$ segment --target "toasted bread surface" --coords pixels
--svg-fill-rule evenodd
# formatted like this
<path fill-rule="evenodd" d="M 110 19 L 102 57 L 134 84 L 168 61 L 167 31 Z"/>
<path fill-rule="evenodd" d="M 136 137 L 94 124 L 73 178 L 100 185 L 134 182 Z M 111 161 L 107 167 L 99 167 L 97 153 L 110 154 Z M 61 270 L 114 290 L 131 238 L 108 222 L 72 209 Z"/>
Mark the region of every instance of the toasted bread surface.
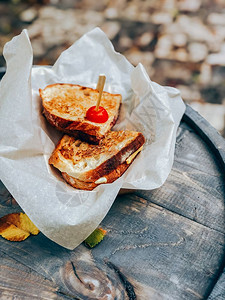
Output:
<path fill-rule="evenodd" d="M 98 91 L 94 89 L 71 84 L 62 84 L 58 83 L 58 84 L 49 85 L 44 89 L 39 90 L 42 101 L 43 108 L 43 112 L 48 121 L 59 130 L 92 143 L 99 143 L 104 136 L 112 127 L 115 123 L 118 117 L 120 105 L 122 100 L 121 94 L 114 94 L 103 92 L 101 101 L 101 105 L 107 110 L 109 116 L 108 120 L 104 123 L 99 124 L 99 123 L 92 122 L 86 119 L 86 111 L 92 106 L 96 105 L 98 95 Z"/>
<path fill-rule="evenodd" d="M 81 181 L 88 182 L 94 182 L 115 170 L 120 165 L 124 163 L 128 157 L 129 157 L 143 145 L 145 141 L 144 137 L 141 133 L 132 131 L 112 131 L 107 133 L 104 139 L 102 140 L 100 145 L 92 145 L 70 136 L 66 135 L 61 139 L 50 157 L 49 162 L 51 164 L 62 172 Z"/>

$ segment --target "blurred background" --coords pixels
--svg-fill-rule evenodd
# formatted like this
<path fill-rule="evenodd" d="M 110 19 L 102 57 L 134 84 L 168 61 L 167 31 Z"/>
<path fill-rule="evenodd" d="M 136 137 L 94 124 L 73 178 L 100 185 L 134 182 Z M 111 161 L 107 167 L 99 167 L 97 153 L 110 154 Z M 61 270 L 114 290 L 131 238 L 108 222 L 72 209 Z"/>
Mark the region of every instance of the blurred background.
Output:
<path fill-rule="evenodd" d="M 4 44 L 14 36 L 20 33 L 22 29 L 27 27 L 34 52 L 34 64 L 53 65 L 61 52 L 67 48 L 82 35 L 96 26 L 100 27 L 107 35 L 112 42 L 116 50 L 124 54 L 132 64 L 136 65 L 140 62 L 144 65 L 151 79 L 159 84 L 172 86 L 178 88 L 181 92 L 183 100 L 188 103 L 211 123 L 221 134 L 225 136 L 225 8 L 225 0 L 101 0 L 10 0 L 6 1 L 0 0 L 0 67 L 6 66 L 2 53 Z"/>

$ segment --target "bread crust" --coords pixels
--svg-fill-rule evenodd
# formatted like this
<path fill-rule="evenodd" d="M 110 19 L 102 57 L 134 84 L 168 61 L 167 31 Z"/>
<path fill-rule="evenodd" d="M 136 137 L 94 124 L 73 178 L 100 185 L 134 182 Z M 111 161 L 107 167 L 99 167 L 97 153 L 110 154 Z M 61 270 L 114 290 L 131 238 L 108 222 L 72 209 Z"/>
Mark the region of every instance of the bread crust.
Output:
<path fill-rule="evenodd" d="M 79 87 L 83 89 L 87 89 L 90 90 L 95 91 L 95 89 L 90 87 L 86 87 L 76 84 L 77 85 L 73 84 L 66 83 L 67 86 L 75 87 L 73 86 Z M 53 87 L 59 85 L 65 85 L 65 83 L 53 83 L 55 84 L 51 84 L 46 87 Z M 39 91 L 42 97 L 42 94 L 41 94 L 43 90 L 41 89 L 39 89 Z M 112 94 L 116 96 L 122 96 L 119 94 Z"/>
<path fill-rule="evenodd" d="M 100 126 L 92 123 L 88 122 L 84 119 L 80 121 L 74 121 L 67 118 L 64 118 L 54 114 L 51 109 L 47 108 L 45 104 L 45 98 L 43 90 L 39 89 L 40 96 L 42 100 L 43 112 L 44 115 L 50 124 L 58 129 L 58 130 L 71 135 L 75 137 L 93 144 L 99 144 L 101 140 L 105 135 L 115 124 L 118 118 L 121 105 L 121 95 L 119 94 L 112 94 L 105 92 L 104 93 L 113 97 L 120 97 L 120 102 L 116 101 L 116 107 L 119 105 L 118 109 L 116 111 L 113 119 L 108 126 L 108 128 L 103 135 L 100 131 Z M 69 87 L 79 87 L 81 91 L 85 91 L 94 93 L 98 93 L 95 89 L 84 87 L 77 85 L 69 84 L 58 83 L 49 85 L 44 89 L 65 85 Z"/>
<path fill-rule="evenodd" d="M 68 175 L 68 174 L 63 172 L 62 175 L 62 176 L 68 184 L 75 188 L 85 190 L 92 190 L 100 184 L 103 184 L 101 183 L 97 184 L 94 182 L 88 182 L 82 181 L 73 177 Z M 115 169 L 108 174 L 104 176 L 107 180 L 106 184 L 107 183 L 111 183 L 113 182 L 120 177 L 121 177 L 124 172 L 128 169 L 129 165 L 130 164 L 124 163 L 122 164 L 121 164 Z"/>

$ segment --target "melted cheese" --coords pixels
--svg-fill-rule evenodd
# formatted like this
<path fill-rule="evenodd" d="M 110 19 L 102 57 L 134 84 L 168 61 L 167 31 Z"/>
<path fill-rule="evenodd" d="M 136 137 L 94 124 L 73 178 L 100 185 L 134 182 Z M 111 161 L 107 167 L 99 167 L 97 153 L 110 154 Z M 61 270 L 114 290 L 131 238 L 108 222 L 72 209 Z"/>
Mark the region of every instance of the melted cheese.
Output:
<path fill-rule="evenodd" d="M 132 161 L 136 156 L 143 148 L 143 147 L 142 145 L 139 149 L 126 159 L 126 163 L 129 164 L 132 162 Z"/>
<path fill-rule="evenodd" d="M 95 184 L 107 183 L 107 178 L 106 177 L 103 177 L 99 178 L 99 179 L 95 181 Z"/>

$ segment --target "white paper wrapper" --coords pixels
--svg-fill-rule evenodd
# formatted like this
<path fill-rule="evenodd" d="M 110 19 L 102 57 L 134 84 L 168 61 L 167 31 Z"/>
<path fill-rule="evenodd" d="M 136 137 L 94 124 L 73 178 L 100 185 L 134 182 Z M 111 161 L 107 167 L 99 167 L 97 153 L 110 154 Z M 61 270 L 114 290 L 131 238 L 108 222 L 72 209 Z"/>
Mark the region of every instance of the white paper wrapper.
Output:
<path fill-rule="evenodd" d="M 111 43 L 106 36 L 100 29 L 96 28 L 85 35 L 68 49 L 63 52 L 53 67 L 42 67 L 32 68 L 32 61 L 33 57 L 31 44 L 26 30 L 5 45 L 4 54 L 7 64 L 7 71 L 1 82 L 0 89 L 0 178 L 22 208 L 36 225 L 48 238 L 69 249 L 75 248 L 97 227 L 107 213 L 121 188 L 142 189 L 155 189 L 162 185 L 170 172 L 173 163 L 176 133 L 181 118 L 185 109 L 178 90 L 151 82 L 142 65 L 134 67 L 120 54 L 115 52 Z M 120 116 L 114 130 L 125 129 L 131 129 L 140 131 L 145 135 L 146 143 L 143 150 L 123 176 L 111 184 L 102 184 L 92 191 L 83 191 L 74 189 L 64 182 L 48 165 L 48 159 L 60 137 L 59 133 L 47 123 L 41 114 L 41 105 L 38 90 L 50 84 L 59 82 L 78 84 L 86 86 L 95 87 L 100 73 L 105 73 L 107 79 L 105 89 L 110 92 L 121 93 L 123 98 L 123 103 Z"/>

